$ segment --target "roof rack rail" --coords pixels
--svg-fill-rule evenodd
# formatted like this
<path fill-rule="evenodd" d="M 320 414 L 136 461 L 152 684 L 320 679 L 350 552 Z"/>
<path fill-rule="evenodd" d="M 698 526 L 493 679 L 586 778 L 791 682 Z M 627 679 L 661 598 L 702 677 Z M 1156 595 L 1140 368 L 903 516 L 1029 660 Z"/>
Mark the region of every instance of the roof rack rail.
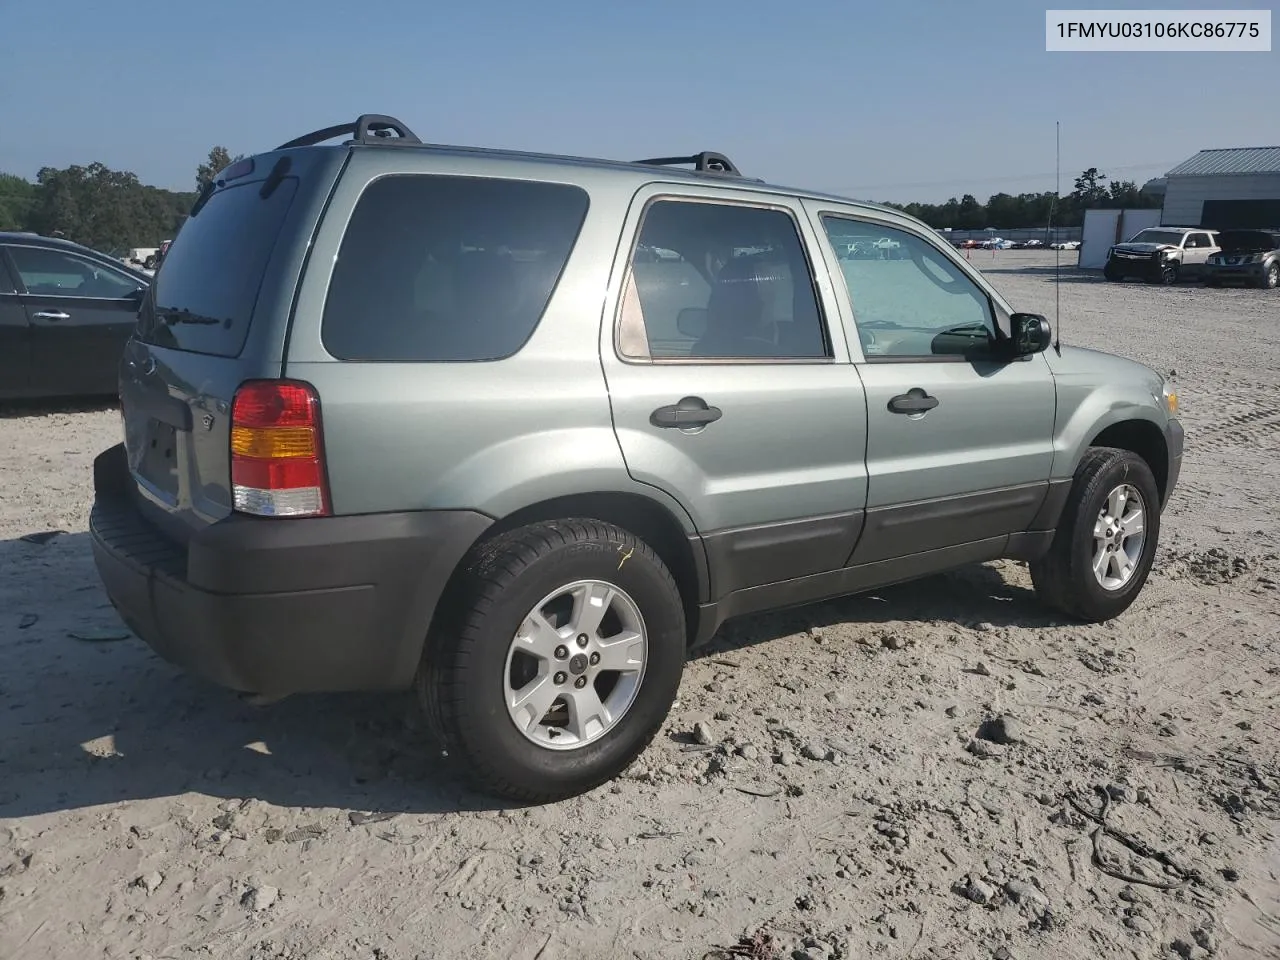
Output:
<path fill-rule="evenodd" d="M 697 172 L 739 177 L 743 176 L 740 171 L 727 156 L 716 152 L 704 151 L 690 156 L 655 158 L 633 161 L 638 164 L 660 166 L 668 166 L 692 164 Z"/>
<path fill-rule="evenodd" d="M 277 150 L 315 145 L 345 134 L 351 135 L 350 143 L 397 145 L 421 145 L 422 141 L 402 122 L 393 117 L 375 114 L 366 114 L 360 116 L 353 122 L 326 127 L 301 136 L 280 145 Z"/>

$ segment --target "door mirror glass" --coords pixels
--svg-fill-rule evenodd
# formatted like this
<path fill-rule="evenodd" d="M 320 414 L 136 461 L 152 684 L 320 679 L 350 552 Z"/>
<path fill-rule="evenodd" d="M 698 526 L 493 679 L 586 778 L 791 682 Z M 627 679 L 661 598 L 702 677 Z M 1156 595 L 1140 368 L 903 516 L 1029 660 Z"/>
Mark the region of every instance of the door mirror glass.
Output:
<path fill-rule="evenodd" d="M 1026 356 L 1045 351 L 1051 344 L 1052 340 L 1052 331 L 1048 320 L 1043 315 L 1028 313 L 1014 313 L 1010 318 L 1012 351 L 1017 356 Z"/>
<path fill-rule="evenodd" d="M 677 317 L 677 329 L 682 336 L 695 340 L 700 339 L 706 333 L 708 312 L 707 308 L 689 307 L 680 310 Z"/>

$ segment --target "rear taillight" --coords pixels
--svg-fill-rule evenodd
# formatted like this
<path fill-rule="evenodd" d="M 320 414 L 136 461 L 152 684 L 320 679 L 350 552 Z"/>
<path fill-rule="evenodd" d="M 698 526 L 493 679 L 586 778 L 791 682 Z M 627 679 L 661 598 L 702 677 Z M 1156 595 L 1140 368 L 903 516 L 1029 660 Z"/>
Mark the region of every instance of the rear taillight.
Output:
<path fill-rule="evenodd" d="M 260 516 L 285 517 L 325 516 L 330 509 L 324 465 L 319 399 L 310 384 L 284 380 L 245 381 L 236 392 L 232 408 L 231 447 L 231 470 L 234 510 Z"/>

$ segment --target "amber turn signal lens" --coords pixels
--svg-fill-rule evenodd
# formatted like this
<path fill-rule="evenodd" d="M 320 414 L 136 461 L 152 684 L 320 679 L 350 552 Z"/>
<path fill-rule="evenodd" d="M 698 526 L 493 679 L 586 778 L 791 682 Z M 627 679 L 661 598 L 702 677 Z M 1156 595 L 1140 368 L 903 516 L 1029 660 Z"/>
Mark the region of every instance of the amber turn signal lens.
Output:
<path fill-rule="evenodd" d="M 257 428 L 236 425 L 232 428 L 231 449 L 234 456 L 260 459 L 309 458 L 317 455 L 314 431 L 311 427 L 291 427 Z"/>

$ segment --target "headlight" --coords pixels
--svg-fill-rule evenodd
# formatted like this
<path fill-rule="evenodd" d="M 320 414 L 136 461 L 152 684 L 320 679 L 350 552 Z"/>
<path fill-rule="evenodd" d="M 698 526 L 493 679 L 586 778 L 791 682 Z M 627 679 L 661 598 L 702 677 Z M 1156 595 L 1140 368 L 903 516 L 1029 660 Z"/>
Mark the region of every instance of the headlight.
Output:
<path fill-rule="evenodd" d="M 1177 417 L 1179 412 L 1179 401 L 1176 386 L 1170 381 L 1166 380 L 1163 385 L 1162 392 L 1162 400 L 1170 417 Z"/>

